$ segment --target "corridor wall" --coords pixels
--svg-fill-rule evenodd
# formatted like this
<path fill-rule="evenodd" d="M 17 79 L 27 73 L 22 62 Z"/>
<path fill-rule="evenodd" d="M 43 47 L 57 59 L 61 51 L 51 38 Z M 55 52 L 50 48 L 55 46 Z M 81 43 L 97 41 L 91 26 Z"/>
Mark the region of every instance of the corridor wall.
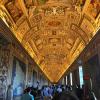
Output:
<path fill-rule="evenodd" d="M 7 47 L 7 44 L 6 46 L 2 45 L 0 45 L 0 100 L 5 100 L 6 96 L 7 87 L 8 83 L 8 75 L 9 77 L 8 73 L 9 68 L 10 70 L 9 63 L 10 51 Z"/>
<path fill-rule="evenodd" d="M 91 87 L 93 91 L 94 92 L 95 92 L 96 97 L 99 98 L 100 98 L 100 93 L 99 95 L 100 87 L 100 67 L 99 62 L 98 55 L 95 55 L 95 56 L 88 60 L 87 64 L 88 62 L 87 66 L 88 64 L 88 67 L 89 71 L 88 71 L 90 78 L 89 82 L 90 80 L 90 83 Z"/>
<path fill-rule="evenodd" d="M 26 68 L 25 64 L 16 58 L 14 56 L 13 64 L 12 77 L 13 93 L 13 98 L 15 98 L 22 95 L 23 91 L 25 87 L 25 82 L 26 72 Z"/>

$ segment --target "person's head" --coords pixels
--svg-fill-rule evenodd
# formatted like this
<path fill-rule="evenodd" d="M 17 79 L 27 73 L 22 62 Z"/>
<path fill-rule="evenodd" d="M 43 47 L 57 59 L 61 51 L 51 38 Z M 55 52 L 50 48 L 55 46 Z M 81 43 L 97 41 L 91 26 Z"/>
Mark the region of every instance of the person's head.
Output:
<path fill-rule="evenodd" d="M 24 92 L 25 93 L 29 93 L 31 90 L 31 88 L 29 87 L 25 89 Z"/>
<path fill-rule="evenodd" d="M 12 85 L 10 83 L 8 86 L 8 89 L 11 89 L 12 87 Z"/>
<path fill-rule="evenodd" d="M 55 97 L 51 100 L 79 100 L 76 96 L 71 93 L 63 92 L 61 93 L 60 93 L 54 96 Z"/>

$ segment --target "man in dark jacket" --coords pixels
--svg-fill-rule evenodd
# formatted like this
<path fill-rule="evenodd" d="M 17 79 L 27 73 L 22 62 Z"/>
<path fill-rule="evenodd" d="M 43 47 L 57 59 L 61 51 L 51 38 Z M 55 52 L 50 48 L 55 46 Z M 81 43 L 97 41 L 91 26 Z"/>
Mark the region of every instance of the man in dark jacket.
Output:
<path fill-rule="evenodd" d="M 32 98 L 30 94 L 31 88 L 28 88 L 24 91 L 26 92 L 22 95 L 21 100 L 32 100 Z"/>

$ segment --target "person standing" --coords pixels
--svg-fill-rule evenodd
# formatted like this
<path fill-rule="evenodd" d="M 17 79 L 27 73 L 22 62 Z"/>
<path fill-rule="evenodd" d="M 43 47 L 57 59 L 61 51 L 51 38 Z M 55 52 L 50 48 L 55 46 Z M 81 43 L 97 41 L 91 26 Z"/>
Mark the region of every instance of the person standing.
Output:
<path fill-rule="evenodd" d="M 31 88 L 29 87 L 24 91 L 26 92 L 22 95 L 21 100 L 34 100 L 34 97 L 30 94 L 31 90 Z"/>
<path fill-rule="evenodd" d="M 7 93 L 6 100 L 13 100 L 13 90 L 12 85 L 8 85 Z"/>

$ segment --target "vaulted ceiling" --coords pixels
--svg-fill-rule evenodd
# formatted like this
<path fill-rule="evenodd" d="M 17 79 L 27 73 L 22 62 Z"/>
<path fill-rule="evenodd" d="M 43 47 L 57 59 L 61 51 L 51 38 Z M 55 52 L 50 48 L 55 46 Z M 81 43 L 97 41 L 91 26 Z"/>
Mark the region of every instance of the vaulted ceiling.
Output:
<path fill-rule="evenodd" d="M 32 58 L 36 61 L 40 68 L 48 78 L 51 82 L 58 82 L 58 81 L 62 76 L 65 72 L 79 55 L 93 37 L 96 33 L 96 32 L 100 27 L 100 0 L 0 0 L 0 16 L 2 19 L 11 30 L 12 32 L 22 45 L 27 51 Z"/>

